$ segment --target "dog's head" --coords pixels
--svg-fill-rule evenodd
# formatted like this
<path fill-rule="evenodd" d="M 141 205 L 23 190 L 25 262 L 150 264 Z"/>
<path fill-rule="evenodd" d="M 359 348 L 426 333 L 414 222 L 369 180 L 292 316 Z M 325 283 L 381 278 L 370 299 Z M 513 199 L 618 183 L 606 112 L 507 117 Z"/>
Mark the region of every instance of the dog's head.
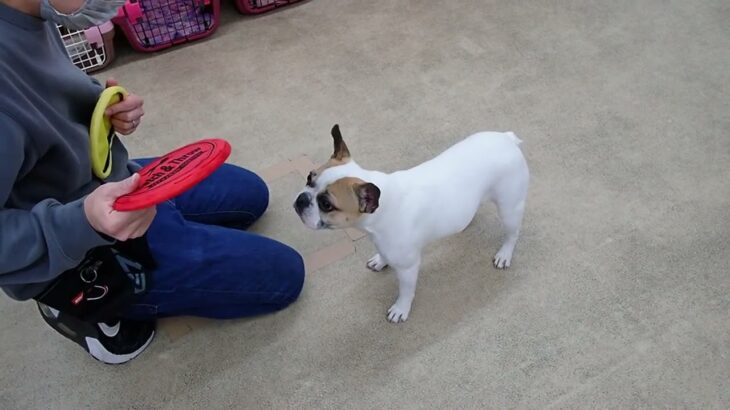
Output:
<path fill-rule="evenodd" d="M 334 143 L 334 152 L 329 160 L 317 169 L 311 171 L 308 175 L 305 188 L 299 193 L 294 203 L 294 208 L 304 224 L 313 229 L 328 229 L 343 228 L 353 226 L 363 215 L 375 212 L 379 205 L 380 189 L 372 183 L 367 182 L 357 177 L 363 171 L 352 160 L 348 149 L 342 137 L 338 125 L 334 125 L 331 132 Z"/>

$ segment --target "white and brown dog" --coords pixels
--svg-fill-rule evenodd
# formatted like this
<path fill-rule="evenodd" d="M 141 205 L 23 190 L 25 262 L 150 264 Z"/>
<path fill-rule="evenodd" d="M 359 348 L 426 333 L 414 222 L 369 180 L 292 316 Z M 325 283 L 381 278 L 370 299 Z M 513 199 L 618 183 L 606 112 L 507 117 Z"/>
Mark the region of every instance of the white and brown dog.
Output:
<path fill-rule="evenodd" d="M 415 293 L 423 247 L 430 242 L 462 231 L 469 225 L 483 200 L 487 199 L 496 203 L 507 237 L 493 260 L 495 266 L 500 269 L 509 267 L 520 230 L 528 190 L 529 172 L 524 156 L 518 146 L 522 142 L 511 132 L 483 132 L 472 135 L 451 147 L 440 155 L 413 168 L 389 174 L 363 169 L 353 160 L 336 124 L 331 131 L 334 142 L 334 153 L 328 162 L 309 174 L 305 188 L 296 198 L 294 207 L 304 224 L 312 229 L 357 227 L 367 232 L 379 252 L 366 263 L 371 270 L 380 271 L 389 265 L 396 270 L 399 286 L 398 298 L 388 311 L 388 321 L 398 322 L 407 320 Z"/>

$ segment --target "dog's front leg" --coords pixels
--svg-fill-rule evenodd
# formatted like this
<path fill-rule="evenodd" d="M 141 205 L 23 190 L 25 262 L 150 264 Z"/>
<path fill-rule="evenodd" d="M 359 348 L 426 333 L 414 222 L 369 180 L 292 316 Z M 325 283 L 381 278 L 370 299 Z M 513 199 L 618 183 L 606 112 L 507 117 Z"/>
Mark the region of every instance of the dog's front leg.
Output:
<path fill-rule="evenodd" d="M 408 318 L 415 293 L 420 265 L 420 257 L 416 262 L 406 267 L 400 266 L 395 266 L 397 276 L 399 284 L 399 295 L 397 300 L 388 310 L 388 320 L 394 323 L 405 322 Z"/>

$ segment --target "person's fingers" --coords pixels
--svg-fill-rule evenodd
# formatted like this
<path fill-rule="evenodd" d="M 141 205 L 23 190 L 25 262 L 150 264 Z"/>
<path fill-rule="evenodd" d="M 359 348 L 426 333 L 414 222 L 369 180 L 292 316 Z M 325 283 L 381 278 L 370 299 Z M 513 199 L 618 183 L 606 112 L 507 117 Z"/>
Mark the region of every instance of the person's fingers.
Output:
<path fill-rule="evenodd" d="M 135 237 L 139 237 L 145 234 L 153 222 L 156 215 L 156 209 L 152 207 L 151 212 L 147 212 L 145 216 L 142 220 L 138 228 L 135 232 Z"/>
<path fill-rule="evenodd" d="M 128 135 L 135 131 L 139 125 L 139 121 L 129 122 L 118 120 L 112 120 L 112 124 L 115 131 L 123 135 Z"/>
<path fill-rule="evenodd" d="M 110 199 L 114 200 L 119 197 L 134 191 L 137 187 L 139 182 L 140 175 L 138 173 L 134 173 L 129 177 L 121 181 L 117 182 L 110 182 L 101 186 L 105 188 L 105 196 Z"/>
<path fill-rule="evenodd" d="M 135 234 L 139 231 L 139 226 L 141 225 L 141 221 L 136 221 L 132 223 L 131 223 L 125 227 L 119 235 L 119 237 L 123 238 L 125 238 L 121 240 L 133 239 L 137 237 L 139 237 L 140 236 Z"/>
<path fill-rule="evenodd" d="M 144 111 L 140 106 L 129 111 L 117 113 L 116 115 L 112 116 L 113 119 L 125 121 L 130 122 L 134 121 L 138 121 L 144 115 Z"/>
<path fill-rule="evenodd" d="M 142 98 L 134 94 L 130 94 L 121 101 L 111 106 L 106 109 L 105 114 L 109 117 L 114 116 L 120 113 L 131 111 L 143 107 L 143 102 Z"/>
<path fill-rule="evenodd" d="M 156 208 L 152 207 L 141 211 L 135 211 L 134 220 L 128 224 L 127 228 L 124 230 L 123 235 L 128 238 L 137 238 L 143 236 L 149 228 L 156 215 Z"/>
<path fill-rule="evenodd" d="M 101 185 L 84 199 L 84 212 L 90 225 L 97 231 L 122 241 L 126 240 L 133 236 L 140 236 L 146 232 L 156 215 L 156 207 L 154 206 L 141 210 L 128 212 L 121 212 L 113 210 L 113 203 L 120 196 L 135 190 L 139 186 L 140 175 L 136 173 L 126 179 L 118 182 L 111 182 Z"/>
<path fill-rule="evenodd" d="M 105 116 L 112 117 L 120 113 L 136 109 L 139 103 L 131 99 L 127 98 L 108 107 L 105 112 Z"/>
<path fill-rule="evenodd" d="M 116 218 L 116 222 L 120 225 L 116 232 L 115 238 L 123 241 L 133 237 L 133 234 L 138 230 L 142 223 L 142 219 L 138 216 L 139 212 L 133 211 L 131 212 L 121 212 L 117 213 L 112 217 Z"/>
<path fill-rule="evenodd" d="M 119 133 L 124 134 L 134 128 L 133 124 L 125 121 L 117 120 L 113 119 L 112 118 L 111 123 L 115 131 Z"/>
<path fill-rule="evenodd" d="M 119 84 L 118 81 L 113 78 L 110 78 L 106 80 L 106 88 L 107 88 L 111 87 L 116 86 Z"/>

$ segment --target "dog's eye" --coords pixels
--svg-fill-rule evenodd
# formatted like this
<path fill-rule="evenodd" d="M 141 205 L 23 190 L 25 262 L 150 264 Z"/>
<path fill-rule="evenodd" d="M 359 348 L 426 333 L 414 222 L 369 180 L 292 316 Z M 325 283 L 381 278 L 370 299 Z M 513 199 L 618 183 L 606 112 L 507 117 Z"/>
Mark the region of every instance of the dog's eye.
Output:
<path fill-rule="evenodd" d="M 326 196 L 319 196 L 318 199 L 318 204 L 321 211 L 326 213 L 330 212 L 334 210 L 334 207 Z"/>
<path fill-rule="evenodd" d="M 314 187 L 314 183 L 313 181 L 316 176 L 315 172 L 313 171 L 308 174 L 307 179 L 306 185 L 310 187 Z"/>

